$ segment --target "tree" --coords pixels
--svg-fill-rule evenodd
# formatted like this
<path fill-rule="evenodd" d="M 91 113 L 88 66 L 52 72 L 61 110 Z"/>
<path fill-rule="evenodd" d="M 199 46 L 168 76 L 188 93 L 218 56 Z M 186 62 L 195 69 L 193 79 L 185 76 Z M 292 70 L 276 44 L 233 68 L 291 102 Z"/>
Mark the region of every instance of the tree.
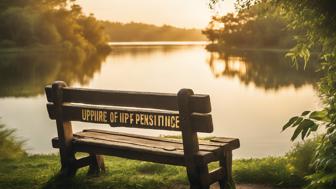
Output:
<path fill-rule="evenodd" d="M 306 65 L 310 57 L 311 52 L 318 48 L 321 60 L 320 69 L 324 76 L 319 83 L 319 88 L 320 96 L 324 104 L 323 110 L 319 111 L 305 111 L 300 116 L 292 117 L 283 128 L 284 129 L 291 127 L 295 128 L 292 138 L 294 141 L 300 134 L 302 139 L 307 138 L 310 134 L 315 132 L 321 127 L 325 127 L 324 133 L 322 133 L 322 138 L 316 150 L 316 153 L 312 163 L 315 173 L 307 177 L 310 182 L 307 188 L 312 189 L 329 189 L 336 188 L 336 96 L 336 20 L 336 1 L 332 0 L 302 0 L 298 1 L 288 0 L 237 0 L 237 6 L 244 10 L 254 4 L 269 2 L 273 4 L 282 10 L 282 16 L 289 20 L 288 27 L 302 31 L 296 38 L 296 44 L 287 55 L 292 58 L 294 64 L 299 64 L 300 58 Z M 211 5 L 220 0 L 211 0 Z"/>
<path fill-rule="evenodd" d="M 82 57 L 96 53 L 101 50 L 108 50 L 107 39 L 105 32 L 101 24 L 93 15 L 87 16 L 83 14 L 80 6 L 76 4 L 76 0 L 5 0 L 0 2 L 0 27 L 1 31 L 0 36 L 0 44 L 10 45 L 17 47 L 28 47 L 37 45 L 51 46 L 77 54 L 78 57 Z"/>
<path fill-rule="evenodd" d="M 292 29 L 288 29 L 286 20 L 280 16 L 280 10 L 269 3 L 260 3 L 252 6 L 248 9 L 242 9 L 236 14 L 231 13 L 223 16 L 214 16 L 207 29 L 202 32 L 213 42 L 212 46 L 218 46 L 218 48 L 224 47 L 255 48 L 277 48 L 286 49 L 290 48 L 293 44 L 292 36 L 296 31 Z"/>

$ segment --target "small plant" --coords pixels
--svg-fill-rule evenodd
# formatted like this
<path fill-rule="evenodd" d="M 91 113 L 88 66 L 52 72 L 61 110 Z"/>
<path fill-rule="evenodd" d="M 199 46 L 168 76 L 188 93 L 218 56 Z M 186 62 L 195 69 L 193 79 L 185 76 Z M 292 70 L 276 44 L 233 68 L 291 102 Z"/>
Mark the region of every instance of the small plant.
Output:
<path fill-rule="evenodd" d="M 15 131 L 14 129 L 9 129 L 5 128 L 5 125 L 1 124 L 0 125 L 0 159 L 15 159 L 20 158 L 27 155 L 24 149 L 23 150 L 24 142 L 17 139 L 14 135 Z"/>

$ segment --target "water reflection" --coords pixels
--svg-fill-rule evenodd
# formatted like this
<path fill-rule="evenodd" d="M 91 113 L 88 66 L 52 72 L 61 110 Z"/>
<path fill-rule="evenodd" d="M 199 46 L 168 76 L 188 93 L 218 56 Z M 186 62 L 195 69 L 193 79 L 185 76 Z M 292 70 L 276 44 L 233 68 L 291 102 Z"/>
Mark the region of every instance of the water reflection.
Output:
<path fill-rule="evenodd" d="M 22 53 L 18 54 L 14 53 L 2 53 L 0 57 L 0 97 L 7 97 L 11 96 L 18 97 L 25 97 L 38 95 L 43 93 L 43 87 L 55 80 L 63 80 L 70 84 L 77 83 L 81 85 L 87 85 L 93 77 L 95 73 L 100 71 L 102 63 L 106 60 L 107 54 L 100 54 L 93 56 L 86 60 L 82 60 L 74 57 L 63 55 L 59 53 Z M 296 70 L 289 64 L 281 53 L 273 53 L 229 52 L 225 53 L 209 52 L 209 57 L 208 62 L 214 77 L 238 78 L 243 84 L 248 85 L 252 83 L 259 88 L 267 90 L 277 90 L 283 87 L 293 86 L 297 89 L 307 84 L 314 84 L 319 78 L 319 74 L 315 72 L 315 68 L 310 63 L 306 70 Z M 156 54 L 162 55 L 170 54 L 187 48 L 183 46 L 121 46 L 113 49 L 112 56 L 117 57 L 131 56 L 133 58 Z"/>
<path fill-rule="evenodd" d="M 289 60 L 284 58 L 284 53 L 275 53 L 269 52 L 265 53 L 261 52 L 226 52 L 228 53 L 211 52 L 208 62 L 213 74 L 216 78 L 224 77 L 231 78 L 239 78 L 240 81 L 246 85 L 250 85 L 252 82 L 256 87 L 268 90 L 277 90 L 284 87 L 292 86 L 297 89 L 307 84 L 311 85 L 317 82 L 320 76 L 316 71 L 316 66 L 313 62 L 309 63 L 305 71 L 301 68 L 298 70 L 291 66 Z"/>
<path fill-rule="evenodd" d="M 98 56 L 86 61 L 81 61 L 75 58 L 58 54 L 0 54 L 0 116 L 8 128 L 17 130 L 17 136 L 26 140 L 29 153 L 49 153 L 53 151 L 49 140 L 57 134 L 54 121 L 49 120 L 45 106 L 46 99 L 43 95 L 43 87 L 55 80 L 65 80 L 70 86 L 119 90 L 128 90 L 175 93 L 182 88 L 191 88 L 197 93 L 205 93 L 211 95 L 212 113 L 214 124 L 214 132 L 210 135 L 217 136 L 239 137 L 241 142 L 241 148 L 235 152 L 235 157 L 258 157 L 272 155 L 281 155 L 288 151 L 292 143 L 289 141 L 290 132 L 280 134 L 281 127 L 291 116 L 296 115 L 307 109 L 316 109 L 319 101 L 311 84 L 318 78 L 311 67 L 305 72 L 297 71 L 284 62 L 281 54 L 253 54 L 238 52 L 228 52 L 220 54 L 207 52 L 202 46 L 119 46 L 114 48 L 108 56 Z M 139 129 L 113 128 L 101 125 L 81 124 L 74 122 L 74 131 L 79 131 L 86 128 L 105 129 L 124 132 L 139 133 Z M 146 135 L 179 134 L 175 133 L 151 130 L 146 130 Z M 272 92 L 263 90 L 272 88 Z M 250 84 L 255 86 L 246 86 Z"/>
<path fill-rule="evenodd" d="M 129 55 L 133 57 L 143 56 L 146 55 L 150 55 L 154 53 L 159 53 L 166 54 L 173 53 L 180 50 L 187 48 L 193 48 L 193 46 L 185 46 L 183 45 L 175 46 L 161 45 L 163 46 L 158 45 L 154 46 L 155 45 L 145 46 L 146 45 L 140 46 L 126 45 L 124 46 L 115 46 L 113 49 L 112 54 L 115 56 L 122 56 Z"/>
<path fill-rule="evenodd" d="M 89 59 L 83 60 L 83 59 L 65 55 L 60 53 L 4 53 L 0 55 L 0 97 L 7 97 L 11 96 L 18 97 L 24 97 L 35 96 L 43 93 L 44 87 L 45 86 L 56 80 L 63 80 L 70 84 L 74 83 L 78 83 L 82 85 L 86 84 L 91 80 L 95 73 L 101 69 L 101 66 L 108 54 L 97 54 L 88 58 Z"/>

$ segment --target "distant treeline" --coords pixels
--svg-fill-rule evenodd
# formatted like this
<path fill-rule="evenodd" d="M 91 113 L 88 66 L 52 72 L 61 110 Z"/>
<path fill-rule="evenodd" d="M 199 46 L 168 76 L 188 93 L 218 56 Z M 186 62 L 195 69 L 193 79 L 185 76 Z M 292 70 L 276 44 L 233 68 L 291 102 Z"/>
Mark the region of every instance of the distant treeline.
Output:
<path fill-rule="evenodd" d="M 254 5 L 249 8 L 243 9 L 236 14 L 231 13 L 223 16 L 215 16 L 209 24 L 208 28 L 203 32 L 213 44 L 208 47 L 213 48 L 221 48 L 225 47 L 232 48 L 274 48 L 287 49 L 293 47 L 295 43 L 292 37 L 300 32 L 287 28 L 288 22 L 279 12 L 282 11 L 266 1 L 261 3 Z"/>
<path fill-rule="evenodd" d="M 88 16 L 84 15 L 80 6 L 73 0 L 1 0 L 0 5 L 0 48 L 19 48 L 42 47 L 55 47 L 63 51 L 77 54 L 81 58 L 83 58 L 98 51 L 108 49 L 106 43 L 108 38 L 101 23 L 92 15 Z"/>
<path fill-rule="evenodd" d="M 122 23 L 116 22 L 102 21 L 103 27 L 104 25 L 105 30 L 109 37 L 110 41 L 114 41 L 118 42 L 123 41 L 199 41 L 206 40 L 206 38 L 199 29 L 187 29 L 179 28 L 167 25 L 159 26 L 149 24 L 130 22 L 132 23 Z"/>

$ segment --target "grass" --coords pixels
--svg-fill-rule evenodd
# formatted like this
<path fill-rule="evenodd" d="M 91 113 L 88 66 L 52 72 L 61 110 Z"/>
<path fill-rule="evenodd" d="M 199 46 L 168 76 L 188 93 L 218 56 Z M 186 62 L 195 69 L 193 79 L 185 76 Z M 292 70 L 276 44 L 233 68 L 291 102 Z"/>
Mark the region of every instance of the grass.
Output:
<path fill-rule="evenodd" d="M 18 141 L 13 134 L 14 130 L 7 129 L 2 125 L 0 125 L 0 189 L 16 189 L 59 188 L 66 189 L 77 188 L 84 189 L 88 188 L 109 189 L 126 189 L 130 188 L 139 189 L 154 189 L 161 188 L 165 189 L 174 188 L 188 188 L 188 183 L 185 168 L 181 167 L 132 160 L 114 157 L 105 156 L 105 163 L 108 171 L 98 177 L 90 177 L 86 175 L 87 168 L 80 169 L 74 178 L 69 178 L 65 179 L 58 176 L 60 165 L 59 156 L 54 154 L 44 155 L 27 155 L 22 148 L 22 141 Z M 239 159 L 233 161 L 233 176 L 236 183 L 258 184 L 275 186 L 280 187 L 302 187 L 305 183 L 304 177 L 312 173 L 309 167 L 318 139 L 310 140 L 303 143 L 295 145 L 291 151 L 286 155 L 282 157 L 270 157 L 254 159 Z M 209 165 L 209 169 L 213 170 L 219 165 L 216 162 Z M 85 154 L 79 154 L 80 157 Z"/>
<path fill-rule="evenodd" d="M 16 188 L 14 189 L 38 188 L 116 188 L 120 189 L 125 188 L 149 188 L 174 188 L 174 185 L 179 185 L 187 187 L 187 182 L 184 169 L 181 167 L 172 166 L 150 163 L 112 157 L 105 157 L 105 161 L 107 168 L 107 172 L 98 177 L 90 177 L 86 176 L 87 168 L 81 169 L 73 179 L 62 179 L 57 176 L 58 170 L 60 169 L 59 162 L 59 157 L 56 155 L 35 155 L 33 156 L 28 156 L 24 158 L 16 160 L 6 160 L 0 162 L 0 188 L 5 189 Z"/>
<path fill-rule="evenodd" d="M 173 166 L 125 159 L 114 157 L 105 157 L 107 172 L 97 177 L 90 177 L 86 175 L 87 168 L 81 169 L 73 179 L 63 179 L 58 177 L 58 173 L 60 166 L 58 155 L 34 155 L 12 160 L 2 160 L 0 163 L 0 188 L 4 189 L 47 188 L 92 188 L 105 189 L 109 188 L 118 189 L 134 188 L 139 189 L 174 188 L 188 188 L 188 183 L 184 167 Z M 293 175 L 288 164 L 288 158 L 282 157 L 270 157 L 259 159 L 250 159 L 234 160 L 233 167 L 233 175 L 236 182 L 241 183 L 270 185 L 282 187 L 297 187 L 303 185 L 303 179 Z M 214 163 L 209 166 L 210 170 L 215 168 L 217 164 Z"/>

